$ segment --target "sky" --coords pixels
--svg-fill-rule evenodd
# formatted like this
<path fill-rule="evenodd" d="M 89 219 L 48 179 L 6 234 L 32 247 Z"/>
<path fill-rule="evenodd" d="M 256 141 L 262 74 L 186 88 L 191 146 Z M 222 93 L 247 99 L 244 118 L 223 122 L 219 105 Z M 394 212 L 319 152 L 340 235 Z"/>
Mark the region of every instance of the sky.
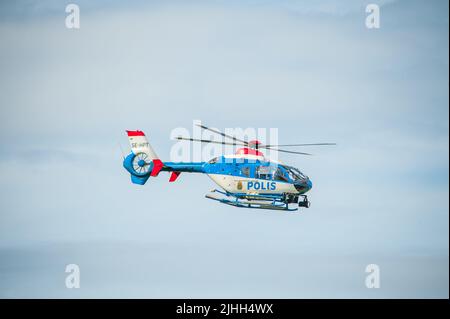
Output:
<path fill-rule="evenodd" d="M 66 29 L 65 1 L 0 1 L 0 298 L 449 298 L 449 122 L 448 1 L 431 1 L 325 1 L 113 1 L 73 1 L 80 6 L 80 29 Z M 145 186 L 133 185 L 123 166 L 119 145 L 128 148 L 125 129 L 143 129 L 161 160 L 168 160 L 173 142 L 169 133 L 180 126 L 192 131 L 193 120 L 218 128 L 278 128 L 279 143 L 336 142 L 338 146 L 302 149 L 316 154 L 310 158 L 280 153 L 279 158 L 310 176 L 314 186 L 309 195 L 312 207 L 297 213 L 232 208 L 203 198 L 216 185 L 206 176 L 183 173 L 175 183 L 168 183 L 168 173 L 149 180 Z M 380 29 L 368 29 L 365 25 L 367 3 L 380 4 Z M 76 263 L 80 269 L 80 289 L 67 289 L 65 267 Z M 368 264 L 379 265 L 381 288 L 368 289 L 365 284 Z"/>

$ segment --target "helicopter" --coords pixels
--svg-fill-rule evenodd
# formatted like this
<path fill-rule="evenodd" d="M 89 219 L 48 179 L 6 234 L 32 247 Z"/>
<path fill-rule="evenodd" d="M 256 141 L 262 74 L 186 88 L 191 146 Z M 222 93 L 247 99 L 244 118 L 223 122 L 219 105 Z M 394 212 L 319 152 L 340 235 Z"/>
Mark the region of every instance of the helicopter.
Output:
<path fill-rule="evenodd" d="M 132 151 L 123 159 L 123 167 L 130 173 L 132 184 L 144 185 L 150 177 L 156 177 L 161 172 L 170 172 L 169 182 L 175 182 L 181 173 L 199 173 L 208 175 L 221 189 L 214 189 L 204 197 L 224 204 L 241 208 L 248 208 L 295 211 L 300 207 L 309 209 L 310 203 L 306 194 L 313 187 L 310 178 L 294 167 L 266 158 L 261 151 L 263 149 L 294 154 L 307 155 L 313 154 L 283 149 L 278 147 L 322 145 L 337 145 L 333 143 L 321 143 L 276 145 L 264 144 L 257 140 L 246 141 L 205 126 L 198 124 L 202 129 L 218 134 L 232 141 L 221 141 L 191 138 L 179 136 L 174 139 L 195 142 L 240 146 L 234 154 L 218 156 L 206 162 L 175 162 L 161 161 L 148 141 L 144 132 L 139 130 L 126 130 Z"/>

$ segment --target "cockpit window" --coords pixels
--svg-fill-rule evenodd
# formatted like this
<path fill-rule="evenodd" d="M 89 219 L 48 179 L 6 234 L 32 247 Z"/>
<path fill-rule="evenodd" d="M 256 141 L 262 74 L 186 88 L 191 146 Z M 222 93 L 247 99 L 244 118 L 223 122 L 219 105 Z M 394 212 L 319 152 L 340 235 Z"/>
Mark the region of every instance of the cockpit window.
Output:
<path fill-rule="evenodd" d="M 289 177 L 293 180 L 295 181 L 298 180 L 303 180 L 307 178 L 304 174 L 297 169 L 293 167 L 288 166 L 284 166 L 284 167 L 288 173 Z"/>
<path fill-rule="evenodd" d="M 256 170 L 256 172 L 257 178 L 269 180 L 272 179 L 273 171 L 273 167 L 269 166 L 258 166 Z"/>
<path fill-rule="evenodd" d="M 246 167 L 242 167 L 241 170 L 242 175 L 246 176 L 247 177 L 251 176 L 250 175 L 250 169 L 247 165 Z"/>

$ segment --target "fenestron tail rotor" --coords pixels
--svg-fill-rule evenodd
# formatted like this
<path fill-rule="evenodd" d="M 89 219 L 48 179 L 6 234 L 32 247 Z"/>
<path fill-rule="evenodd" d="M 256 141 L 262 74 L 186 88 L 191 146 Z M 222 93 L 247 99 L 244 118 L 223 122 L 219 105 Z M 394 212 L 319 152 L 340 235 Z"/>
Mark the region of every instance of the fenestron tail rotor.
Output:
<path fill-rule="evenodd" d="M 149 156 L 145 153 L 141 152 L 141 153 L 136 154 L 132 162 L 133 169 L 139 174 L 145 174 L 149 172 L 151 163 L 149 160 Z"/>

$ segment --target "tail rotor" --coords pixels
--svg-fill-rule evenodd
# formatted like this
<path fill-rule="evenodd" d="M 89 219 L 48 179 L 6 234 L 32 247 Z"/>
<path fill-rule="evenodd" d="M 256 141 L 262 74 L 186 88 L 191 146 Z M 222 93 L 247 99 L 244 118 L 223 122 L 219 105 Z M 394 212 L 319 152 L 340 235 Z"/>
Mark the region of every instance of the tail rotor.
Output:
<path fill-rule="evenodd" d="M 140 185 L 144 185 L 150 176 L 157 176 L 164 166 L 149 143 L 143 131 L 135 130 L 137 131 L 127 131 L 129 141 L 131 148 L 131 152 L 128 156 L 124 157 L 123 165 L 126 170 L 130 173 L 132 182 Z"/>

